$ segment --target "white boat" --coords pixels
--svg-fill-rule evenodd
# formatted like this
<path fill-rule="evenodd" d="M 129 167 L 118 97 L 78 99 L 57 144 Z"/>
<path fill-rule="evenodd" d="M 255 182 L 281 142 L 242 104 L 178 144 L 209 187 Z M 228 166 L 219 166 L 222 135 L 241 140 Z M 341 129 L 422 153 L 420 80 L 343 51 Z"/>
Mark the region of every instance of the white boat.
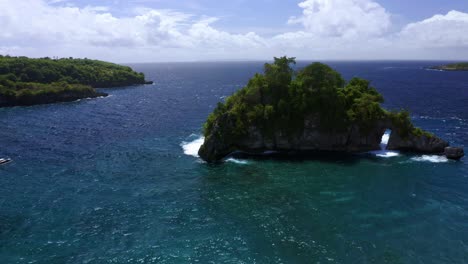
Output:
<path fill-rule="evenodd" d="M 11 162 L 11 159 L 7 158 L 0 158 L 0 165 L 3 164 L 5 164 Z"/>

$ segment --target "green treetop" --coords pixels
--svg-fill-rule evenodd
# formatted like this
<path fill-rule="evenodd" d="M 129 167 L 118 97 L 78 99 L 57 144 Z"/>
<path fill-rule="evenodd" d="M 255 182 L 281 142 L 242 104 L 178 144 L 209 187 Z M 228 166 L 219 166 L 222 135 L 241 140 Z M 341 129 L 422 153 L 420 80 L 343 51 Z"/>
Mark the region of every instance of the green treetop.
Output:
<path fill-rule="evenodd" d="M 266 136 L 271 135 L 275 131 L 282 131 L 290 135 L 302 131 L 305 118 L 316 118 L 319 122 L 321 130 L 338 131 L 346 129 L 352 124 L 356 124 L 363 130 L 370 129 L 376 121 L 386 118 L 393 120 L 408 132 L 416 131 L 405 112 L 387 112 L 380 105 L 383 101 L 383 97 L 366 79 L 354 78 L 346 83 L 340 74 L 327 65 L 320 63 L 313 63 L 295 73 L 290 64 L 295 64 L 295 58 L 282 57 L 275 58 L 273 63 L 264 65 L 264 74 L 256 74 L 245 87 L 236 92 L 223 103 L 219 103 L 204 125 L 204 133 L 207 137 L 220 119 L 228 117 L 235 122 L 235 129 L 225 136 L 238 137 L 245 136 L 248 132 L 248 128 L 253 126 L 261 128 Z"/>

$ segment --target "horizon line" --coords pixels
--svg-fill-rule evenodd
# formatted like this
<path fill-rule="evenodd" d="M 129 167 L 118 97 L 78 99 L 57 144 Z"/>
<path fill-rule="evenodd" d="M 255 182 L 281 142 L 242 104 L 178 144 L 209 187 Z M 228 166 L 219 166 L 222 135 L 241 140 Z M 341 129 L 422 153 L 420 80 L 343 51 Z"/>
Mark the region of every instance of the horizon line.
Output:
<path fill-rule="evenodd" d="M 468 60 L 450 59 L 296 59 L 296 62 L 468 62 Z M 116 62 L 114 63 L 131 64 L 149 64 L 180 63 L 224 63 L 229 62 L 234 63 L 257 62 L 269 62 L 274 60 L 272 59 L 265 60 L 257 59 L 233 60 L 225 59 L 220 60 L 197 60 L 175 61 L 170 61 L 136 62 Z"/>

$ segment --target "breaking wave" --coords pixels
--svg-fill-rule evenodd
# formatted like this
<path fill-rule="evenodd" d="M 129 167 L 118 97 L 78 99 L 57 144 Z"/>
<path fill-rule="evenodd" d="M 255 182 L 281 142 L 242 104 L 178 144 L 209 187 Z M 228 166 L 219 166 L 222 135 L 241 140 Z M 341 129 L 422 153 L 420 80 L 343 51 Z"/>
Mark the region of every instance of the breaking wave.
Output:
<path fill-rule="evenodd" d="M 248 161 L 244 160 L 237 159 L 233 158 L 229 158 L 225 160 L 228 162 L 232 162 L 233 163 L 240 164 L 244 165 L 249 163 Z"/>
<path fill-rule="evenodd" d="M 421 155 L 423 156 L 415 157 L 411 158 L 411 160 L 421 162 L 425 162 L 440 163 L 444 163 L 450 161 L 445 156 L 433 155 Z"/>
<path fill-rule="evenodd" d="M 187 142 L 185 141 L 180 144 L 185 154 L 191 156 L 195 157 L 199 157 L 198 152 L 201 146 L 203 145 L 204 141 L 204 137 L 199 137 L 194 140 L 189 142 Z"/>

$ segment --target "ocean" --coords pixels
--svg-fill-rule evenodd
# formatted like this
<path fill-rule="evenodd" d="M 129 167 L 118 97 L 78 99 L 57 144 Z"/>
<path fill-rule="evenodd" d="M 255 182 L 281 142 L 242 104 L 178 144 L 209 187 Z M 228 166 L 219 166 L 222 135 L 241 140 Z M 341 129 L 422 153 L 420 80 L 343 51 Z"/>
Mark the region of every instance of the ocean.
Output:
<path fill-rule="evenodd" d="M 110 97 L 55 104 L 0 109 L 0 158 L 9 157 L 14 161 L 0 167 L 0 263 L 329 263 L 468 263 L 468 160 L 450 161 L 441 156 L 408 154 L 382 151 L 351 156 L 326 157 L 314 160 L 272 159 L 229 159 L 218 165 L 207 165 L 197 157 L 202 125 L 217 103 L 244 86 L 253 74 L 262 71 L 262 62 L 194 62 L 181 63 L 131 64 L 134 69 L 144 72 L 156 84 L 103 90 Z M 468 143 L 468 73 L 432 71 L 422 68 L 444 62 L 413 61 L 343 62 L 326 62 L 349 79 L 355 76 L 367 79 L 384 95 L 386 109 L 409 109 L 415 124 L 449 141 L 452 145 L 466 147 Z M 303 67 L 306 62 L 299 62 L 297 68 Z"/>

